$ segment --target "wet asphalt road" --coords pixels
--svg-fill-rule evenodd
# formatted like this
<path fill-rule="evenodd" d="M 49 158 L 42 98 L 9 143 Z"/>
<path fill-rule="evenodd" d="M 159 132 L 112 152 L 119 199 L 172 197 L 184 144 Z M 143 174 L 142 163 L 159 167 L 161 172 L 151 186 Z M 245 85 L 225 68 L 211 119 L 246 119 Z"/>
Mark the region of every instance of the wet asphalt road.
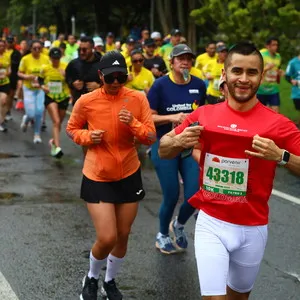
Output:
<path fill-rule="evenodd" d="M 22 113 L 13 111 L 14 120 L 8 123 L 9 133 L 0 134 L 0 270 L 20 300 L 70 300 L 77 299 L 81 289 L 81 281 L 88 268 L 88 254 L 94 238 L 94 230 L 83 202 L 79 198 L 79 192 L 81 177 L 82 155 L 81 148 L 72 143 L 63 131 L 62 138 L 62 145 L 65 155 L 60 161 L 50 158 L 47 142 L 50 136 L 49 116 L 47 120 L 48 127 L 42 136 L 44 143 L 36 146 L 32 142 L 32 129 L 23 134 L 19 128 Z M 143 178 L 147 195 L 145 200 L 141 203 L 139 213 L 132 230 L 127 257 L 117 280 L 126 300 L 134 299 L 143 300 L 201 300 L 194 256 L 193 241 L 194 218 L 189 221 L 186 230 L 189 234 L 190 242 L 187 253 L 170 256 L 163 255 L 154 248 L 155 237 L 158 227 L 158 211 L 161 199 L 159 183 L 148 159 L 141 153 L 143 164 Z M 270 202 L 271 212 L 268 243 L 265 256 L 257 282 L 253 291 L 251 299 L 262 300 L 300 299 L 300 205 L 272 196 Z M 299 198 L 300 194 L 300 180 L 282 168 L 278 168 L 274 188 Z M 9 300 L 2 297 L 0 292 L 0 300 Z M 16 156 L 7 158 L 5 154 Z"/>

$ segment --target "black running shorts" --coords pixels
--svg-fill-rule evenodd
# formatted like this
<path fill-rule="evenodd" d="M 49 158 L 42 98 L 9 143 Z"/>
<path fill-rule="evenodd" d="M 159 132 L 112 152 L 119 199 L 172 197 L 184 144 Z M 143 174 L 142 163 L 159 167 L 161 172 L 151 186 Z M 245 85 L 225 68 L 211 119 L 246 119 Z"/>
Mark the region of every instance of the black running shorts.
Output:
<path fill-rule="evenodd" d="M 69 97 L 63 100 L 64 101 L 57 102 L 53 99 L 46 95 L 45 96 L 44 104 L 46 108 L 50 103 L 57 103 L 59 109 L 62 110 L 67 110 L 69 103 L 69 99 L 70 99 Z"/>
<path fill-rule="evenodd" d="M 109 182 L 100 182 L 91 180 L 83 175 L 81 187 L 81 193 L 80 197 L 84 200 L 89 203 L 97 203 L 102 202 L 118 204 L 130 203 L 139 201 L 144 198 L 145 194 L 143 187 L 140 167 L 136 172 L 129 176 L 119 181 Z"/>
<path fill-rule="evenodd" d="M 10 85 L 8 84 L 4 84 L 6 85 L 1 85 L 0 88 L 0 93 L 4 93 L 8 95 L 10 90 Z"/>

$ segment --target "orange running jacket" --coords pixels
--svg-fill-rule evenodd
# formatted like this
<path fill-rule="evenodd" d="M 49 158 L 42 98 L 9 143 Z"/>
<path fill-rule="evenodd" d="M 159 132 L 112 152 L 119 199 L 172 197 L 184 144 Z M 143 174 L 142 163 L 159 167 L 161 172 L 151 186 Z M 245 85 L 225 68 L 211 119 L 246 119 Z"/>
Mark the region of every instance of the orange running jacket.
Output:
<path fill-rule="evenodd" d="M 85 157 L 83 169 L 83 174 L 88 178 L 95 181 L 117 181 L 132 175 L 140 167 L 140 163 L 135 145 L 135 138 L 142 144 L 150 145 L 154 143 L 156 138 L 156 133 L 148 101 L 145 95 L 141 92 L 122 87 L 116 96 L 110 95 L 105 92 L 102 87 L 90 93 L 85 94 L 80 97 L 75 104 L 66 129 L 67 133 L 76 144 L 89 147 Z M 118 113 L 124 107 L 131 112 L 134 118 L 132 122 L 128 125 L 119 121 Z M 100 144 L 93 144 L 90 135 L 93 130 L 104 130 L 103 138 Z M 86 124 L 88 129 L 84 129 Z"/>

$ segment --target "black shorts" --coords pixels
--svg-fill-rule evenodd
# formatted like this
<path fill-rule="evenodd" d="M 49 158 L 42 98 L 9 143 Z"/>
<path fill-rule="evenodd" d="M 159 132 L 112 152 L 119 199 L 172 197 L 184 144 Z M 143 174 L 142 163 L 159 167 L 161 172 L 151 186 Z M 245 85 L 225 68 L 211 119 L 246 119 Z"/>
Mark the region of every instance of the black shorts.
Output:
<path fill-rule="evenodd" d="M 44 104 L 46 108 L 50 103 L 56 103 L 58 104 L 58 108 L 61 110 L 67 110 L 69 103 L 69 99 L 70 99 L 69 97 L 65 99 L 62 101 L 58 102 L 46 95 L 45 96 Z"/>
<path fill-rule="evenodd" d="M 0 93 L 4 93 L 8 95 L 10 90 L 10 85 L 8 84 L 4 84 L 6 85 L 1 85 L 0 88 Z"/>
<path fill-rule="evenodd" d="M 18 78 L 19 80 L 18 76 L 14 75 L 13 75 L 9 77 L 10 79 L 10 89 L 15 90 L 16 90 L 17 86 Z"/>
<path fill-rule="evenodd" d="M 257 94 L 258 101 L 259 100 L 263 105 L 268 106 L 280 106 L 280 97 L 279 93 L 276 93 L 274 94 L 269 95 Z"/>
<path fill-rule="evenodd" d="M 293 99 L 294 105 L 296 110 L 299 111 L 300 111 L 300 99 Z"/>
<path fill-rule="evenodd" d="M 91 180 L 84 175 L 82 180 L 80 198 L 84 200 L 89 203 L 97 203 L 102 202 L 118 204 L 131 203 L 136 202 L 142 200 L 145 196 L 145 192 L 143 188 L 142 180 L 141 175 L 141 169 L 139 168 L 136 172 L 129 176 L 119 181 L 109 182 L 100 182 Z"/>

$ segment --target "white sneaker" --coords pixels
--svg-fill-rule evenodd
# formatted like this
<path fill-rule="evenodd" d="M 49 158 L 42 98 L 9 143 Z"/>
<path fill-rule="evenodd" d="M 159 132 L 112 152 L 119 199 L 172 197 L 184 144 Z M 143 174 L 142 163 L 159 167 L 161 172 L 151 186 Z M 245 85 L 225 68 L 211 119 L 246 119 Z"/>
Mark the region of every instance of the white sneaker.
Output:
<path fill-rule="evenodd" d="M 22 120 L 20 127 L 23 132 L 26 132 L 28 124 L 27 122 L 26 124 L 27 116 L 25 115 L 23 115 Z"/>
<path fill-rule="evenodd" d="M 42 141 L 39 135 L 34 135 L 34 136 L 33 140 L 34 144 L 42 143 Z"/>
<path fill-rule="evenodd" d="M 13 119 L 11 113 L 9 112 L 8 111 L 5 117 L 5 121 L 9 121 Z"/>
<path fill-rule="evenodd" d="M 5 124 L 4 121 L 1 125 L 0 123 L 0 132 L 7 132 L 7 129 Z"/>

